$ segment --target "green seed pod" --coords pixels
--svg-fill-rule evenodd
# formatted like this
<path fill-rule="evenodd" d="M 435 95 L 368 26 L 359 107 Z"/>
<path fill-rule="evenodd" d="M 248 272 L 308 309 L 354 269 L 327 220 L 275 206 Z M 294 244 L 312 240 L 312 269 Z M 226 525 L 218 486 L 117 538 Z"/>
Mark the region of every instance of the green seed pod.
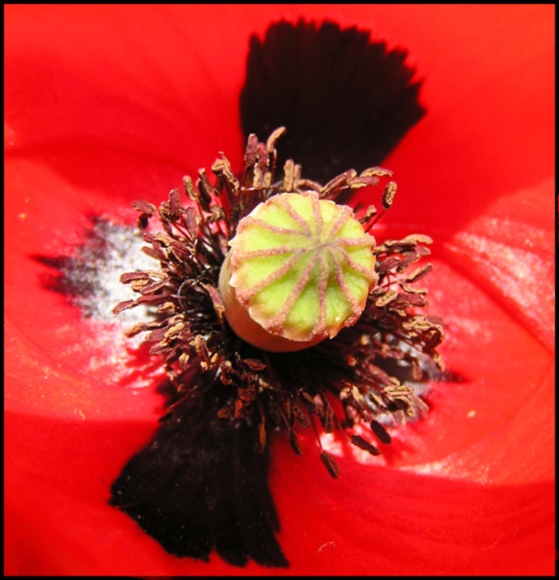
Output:
<path fill-rule="evenodd" d="M 301 194 L 287 193 L 275 195 L 259 205 L 239 223 L 236 236 L 229 242 L 231 249 L 223 265 L 220 276 L 220 290 L 226 308 L 225 315 L 232 329 L 244 340 L 262 349 L 272 351 L 295 351 L 314 345 L 326 338 L 333 338 L 342 328 L 353 325 L 362 313 L 371 286 L 377 279 L 373 250 L 375 242 L 373 237 L 365 233 L 361 224 L 355 219 L 351 208 L 326 200 L 321 200 L 316 192 L 306 192 Z"/>

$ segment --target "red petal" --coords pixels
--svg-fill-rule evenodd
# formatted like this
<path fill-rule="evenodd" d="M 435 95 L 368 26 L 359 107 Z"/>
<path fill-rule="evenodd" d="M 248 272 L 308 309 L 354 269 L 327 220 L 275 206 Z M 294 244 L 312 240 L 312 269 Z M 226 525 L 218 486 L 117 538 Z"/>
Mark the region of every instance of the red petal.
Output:
<path fill-rule="evenodd" d="M 552 212 L 546 203 L 553 178 L 553 8 L 545 6 L 288 6 L 214 7 L 10 6 L 6 8 L 6 368 L 6 572 L 10 574 L 81 574 L 168 575 L 240 573 L 213 556 L 210 564 L 170 557 L 129 518 L 106 505 L 109 486 L 127 459 L 151 437 L 162 401 L 150 390 L 123 389 L 129 358 L 119 330 L 105 323 L 84 322 L 59 296 L 43 291 L 38 278 L 43 269 L 29 255 L 65 253 L 78 242 L 85 215 L 93 209 L 129 221 L 128 202 L 143 197 L 158 202 L 185 174 L 210 165 L 221 149 L 238 165 L 242 154 L 237 108 L 249 35 L 280 17 L 330 17 L 345 25 L 355 24 L 408 49 L 425 79 L 424 103 L 430 111 L 385 164 L 395 170 L 401 192 L 383 227 L 391 237 L 417 229 L 436 238 L 436 271 L 429 278 L 433 310 L 447 322 L 446 365 L 466 381 L 435 386 L 430 399 L 433 409 L 424 420 L 396 432 L 394 442 L 373 465 L 361 465 L 345 450 L 340 481 L 329 480 L 312 446 L 306 446 L 304 457 L 295 458 L 283 440 L 275 443 L 272 484 L 283 528 L 280 538 L 294 574 L 551 574 L 553 563 L 553 330 Z M 252 562 L 243 573 L 267 573 Z"/>

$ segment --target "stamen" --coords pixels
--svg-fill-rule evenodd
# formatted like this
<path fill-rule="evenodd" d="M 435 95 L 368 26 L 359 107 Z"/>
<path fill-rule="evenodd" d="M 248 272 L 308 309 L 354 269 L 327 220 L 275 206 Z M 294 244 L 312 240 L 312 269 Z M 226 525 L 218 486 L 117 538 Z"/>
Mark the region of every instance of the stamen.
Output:
<path fill-rule="evenodd" d="M 332 478 L 341 474 L 333 456 L 323 449 L 315 419 L 318 417 L 326 433 L 342 433 L 351 444 L 376 456 L 381 452 L 368 438 L 351 432 L 357 422 L 368 422 L 371 431 L 383 445 L 392 440 L 379 421 L 399 424 L 416 419 L 428 408 L 413 388 L 443 371 L 438 348 L 443 336 L 441 320 L 422 314 L 426 290 L 413 285 L 431 271 L 431 265 L 419 265 L 410 274 L 407 269 L 429 253 L 424 246 L 432 240 L 417 234 L 377 244 L 367 232 L 392 203 L 395 187 L 389 183 L 383 192 L 382 213 L 367 212 L 359 221 L 348 207 L 330 200 L 351 198 L 353 191 L 391 177 L 390 171 L 374 167 L 360 173 L 349 169 L 324 186 L 302 177 L 302 167 L 287 161 L 285 178 L 275 182 L 275 140 L 283 130 L 277 130 L 265 144 L 250 136 L 245 155 L 245 167 L 240 181 L 235 178 L 224 155 L 213 166 L 215 182 L 202 169 L 195 186 L 190 178 L 184 178 L 189 207 L 182 207 L 177 190 L 173 190 L 157 211 L 147 202 L 136 203 L 144 229 L 149 219 L 160 219 L 162 232 L 144 232 L 145 252 L 160 264 L 122 274 L 121 279 L 138 296 L 113 308 L 115 313 L 147 304 L 156 308 L 155 317 L 131 327 L 128 336 L 144 333 L 152 354 L 162 359 L 173 393 L 155 440 L 130 461 L 113 485 L 111 504 L 132 515 L 154 537 L 175 554 L 206 558 L 214 545 L 223 557 L 239 566 L 249 558 L 277 567 L 287 563 L 273 534 L 278 522 L 266 484 L 268 442 L 278 427 L 287 431 L 291 447 L 298 456 L 304 452 L 297 430 L 312 427 L 320 450 L 321 461 Z M 254 491 L 243 499 L 250 522 L 228 515 L 222 522 L 217 514 L 231 514 L 214 487 L 230 484 L 222 478 L 224 465 L 240 468 L 234 473 L 236 488 Z M 262 530 L 264 540 L 252 544 L 251 552 L 226 551 L 217 540 L 229 516 L 236 534 L 250 534 L 252 529 Z M 191 514 L 198 512 L 182 505 L 174 511 L 174 502 L 195 501 L 198 485 L 217 498 L 213 513 L 200 522 Z M 329 395 L 341 399 L 346 420 L 341 425 L 334 412 Z M 272 313 L 262 322 L 251 318 L 254 306 Z M 183 529 L 208 528 L 189 535 L 188 545 L 182 543 Z M 208 473 L 192 475 L 195 466 L 208 466 Z M 235 320 L 234 313 L 245 313 L 249 322 Z M 245 334 L 237 330 L 247 323 L 250 330 Z"/>

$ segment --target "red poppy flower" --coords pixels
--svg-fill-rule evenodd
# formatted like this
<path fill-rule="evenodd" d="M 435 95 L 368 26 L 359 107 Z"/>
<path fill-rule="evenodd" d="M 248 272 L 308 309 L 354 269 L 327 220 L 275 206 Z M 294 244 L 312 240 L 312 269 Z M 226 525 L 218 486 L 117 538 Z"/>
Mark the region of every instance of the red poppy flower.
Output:
<path fill-rule="evenodd" d="M 121 223 L 132 223 L 131 200 L 161 201 L 182 177 L 212 163 L 218 151 L 225 151 L 234 166 L 240 167 L 243 143 L 237 109 L 250 34 L 261 34 L 278 18 L 331 20 L 373 31 L 373 36 L 408 49 L 425 80 L 422 100 L 429 112 L 383 164 L 394 170 L 401 193 L 383 228 L 392 237 L 420 231 L 435 238 L 434 272 L 428 281 L 433 311 L 446 321 L 446 340 L 442 351 L 447 367 L 463 381 L 434 385 L 428 399 L 432 410 L 420 421 L 398 430 L 383 456 L 364 463 L 342 448 L 338 462 L 344 475 L 338 480 L 330 479 L 310 444 L 299 459 L 280 436 L 273 444 L 270 481 L 282 527 L 278 538 L 291 565 L 287 574 L 552 574 L 554 559 L 554 334 L 553 197 L 554 9 L 550 6 L 270 6 L 115 7 L 111 6 L 6 6 L 5 35 L 6 300 L 5 521 L 6 574 L 179 575 L 260 574 L 269 572 L 251 561 L 244 570 L 229 566 L 213 553 L 209 563 L 170 556 L 125 514 L 107 505 L 110 485 L 128 458 L 151 438 L 164 402 L 135 367 L 119 324 L 105 317 L 82 319 L 78 310 L 40 284 L 48 269 L 32 256 L 66 254 L 81 241 L 88 215 L 95 211 Z"/>

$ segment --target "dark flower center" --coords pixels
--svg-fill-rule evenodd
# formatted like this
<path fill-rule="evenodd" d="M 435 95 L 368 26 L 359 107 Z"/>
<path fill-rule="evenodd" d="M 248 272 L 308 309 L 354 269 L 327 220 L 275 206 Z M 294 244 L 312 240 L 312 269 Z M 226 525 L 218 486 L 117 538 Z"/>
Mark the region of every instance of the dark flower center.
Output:
<path fill-rule="evenodd" d="M 425 113 L 417 99 L 420 83 L 412 79 L 414 71 L 405 64 L 406 52 L 386 49 L 384 42 L 370 43 L 369 33 L 327 22 L 319 26 L 300 21 L 297 25 L 281 22 L 271 25 L 263 41 L 252 38 L 240 108 L 247 144 L 243 174 L 236 177 L 225 156 L 212 165 L 214 180 L 202 169 L 196 183 L 185 177 L 186 206 L 177 189 L 157 208 L 145 200 L 133 204 L 140 214 L 138 225 L 145 231 L 150 220 L 158 219 L 163 229 L 144 232 L 145 252 L 157 265 L 147 268 L 140 263 L 119 278 L 139 296 L 119 303 L 114 313 L 148 305 L 154 315 L 137 323 L 127 333 L 129 337 L 144 332 L 152 354 L 162 358 L 173 391 L 168 409 L 152 442 L 131 459 L 113 485 L 111 504 L 125 511 L 172 554 L 207 559 L 213 548 L 232 565 L 244 565 L 249 557 L 266 566 L 288 565 L 274 534 L 279 525 L 267 483 L 269 437 L 279 427 L 284 430 L 296 455 L 303 453 L 297 432 L 311 428 L 321 449 L 321 460 L 332 477 L 340 476 L 334 457 L 322 448 L 320 432 L 336 432 L 355 446 L 375 456 L 381 453 L 371 436 L 388 445 L 391 438 L 384 425 L 400 424 L 427 408 L 411 384 L 424 381 L 443 368 L 436 349 L 443 337 L 440 320 L 419 314 L 426 302 L 424 290 L 413 285 L 431 270 L 429 264 L 408 272 L 408 268 L 428 254 L 429 237 L 414 234 L 401 240 L 386 240 L 374 249 L 374 287 L 368 293 L 361 318 L 334 338 L 297 353 L 268 353 L 240 339 L 227 324 L 224 301 L 218 289 L 219 273 L 240 220 L 262 202 L 282 191 L 298 195 L 310 191 L 319 199 L 346 203 L 357 189 L 375 185 L 392 174 L 375 166 Z M 392 203 L 396 184 L 386 183 L 381 202 L 383 209 L 356 207 L 356 215 L 365 233 Z M 88 264 L 86 250 L 69 260 L 41 258 L 71 280 L 76 271 L 100 266 L 97 258 Z M 284 130 L 273 128 L 287 126 L 282 170 L 276 175 L 276 140 Z M 63 283 L 54 288 L 90 297 L 95 289 Z M 370 436 L 357 435 L 351 431 L 358 422 L 370 426 Z M 255 133 L 271 134 L 266 143 L 259 143 Z"/>

